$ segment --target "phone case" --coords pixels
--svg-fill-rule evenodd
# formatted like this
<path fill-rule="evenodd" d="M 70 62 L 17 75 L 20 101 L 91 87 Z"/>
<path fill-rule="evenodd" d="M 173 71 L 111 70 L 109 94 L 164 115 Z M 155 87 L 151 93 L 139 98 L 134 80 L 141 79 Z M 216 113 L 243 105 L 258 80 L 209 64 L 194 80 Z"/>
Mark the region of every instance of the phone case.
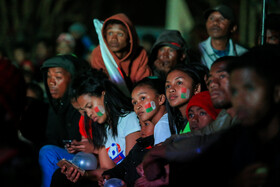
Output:
<path fill-rule="evenodd" d="M 85 173 L 85 171 L 86 170 L 82 169 L 71 162 L 63 158 L 63 159 L 58 162 L 57 165 L 61 168 L 65 165 L 67 168 L 72 167 L 73 167 L 79 171 L 82 177 Z"/>

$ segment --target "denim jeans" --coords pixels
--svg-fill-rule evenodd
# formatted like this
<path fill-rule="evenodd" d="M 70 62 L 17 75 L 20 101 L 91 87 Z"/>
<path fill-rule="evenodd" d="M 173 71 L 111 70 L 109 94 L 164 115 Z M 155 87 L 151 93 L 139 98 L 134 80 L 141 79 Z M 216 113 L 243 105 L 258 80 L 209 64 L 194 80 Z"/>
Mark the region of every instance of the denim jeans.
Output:
<path fill-rule="evenodd" d="M 42 176 L 42 183 L 41 187 L 49 187 L 51 183 L 53 172 L 54 174 L 55 170 L 59 168 L 57 165 L 57 162 L 62 159 L 64 158 L 68 160 L 72 160 L 75 154 L 70 154 L 66 149 L 53 145 L 46 145 L 42 147 L 39 152 L 39 163 L 41 168 Z"/>

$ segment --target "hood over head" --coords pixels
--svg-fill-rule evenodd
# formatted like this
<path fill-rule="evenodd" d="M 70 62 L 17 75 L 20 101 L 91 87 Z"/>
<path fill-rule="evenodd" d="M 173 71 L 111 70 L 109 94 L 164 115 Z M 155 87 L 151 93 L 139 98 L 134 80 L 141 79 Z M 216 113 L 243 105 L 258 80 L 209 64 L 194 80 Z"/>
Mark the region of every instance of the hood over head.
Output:
<path fill-rule="evenodd" d="M 137 51 L 139 47 L 139 39 L 135 28 L 133 24 L 129 18 L 124 14 L 122 13 L 118 13 L 120 14 L 116 14 L 106 19 L 103 24 L 102 31 L 103 38 L 106 44 L 107 44 L 107 42 L 105 38 L 105 28 L 108 22 L 112 20 L 117 20 L 123 23 L 126 27 L 128 32 L 130 45 L 128 54 L 121 60 L 125 60 L 132 55 L 134 55 Z M 114 55 L 112 52 L 111 53 Z"/>
<path fill-rule="evenodd" d="M 84 61 L 72 55 L 58 55 L 49 59 L 44 62 L 41 68 L 41 70 L 43 74 L 43 79 L 47 94 L 48 98 L 48 99 L 53 106 L 53 100 L 50 94 L 49 89 L 47 83 L 47 76 L 48 68 L 59 67 L 63 68 L 64 69 L 68 72 L 70 73 L 71 77 L 73 77 L 76 73 L 76 72 L 89 67 L 89 64 L 88 64 Z M 66 92 L 61 100 L 65 102 L 68 100 L 68 93 L 66 90 Z"/>
<path fill-rule="evenodd" d="M 150 63 L 152 63 L 156 60 L 158 51 L 159 48 L 163 46 L 168 46 L 182 53 L 186 53 L 187 49 L 187 45 L 185 40 L 182 36 L 180 32 L 177 30 L 165 30 L 160 34 L 151 49 L 150 56 L 150 60 L 149 58 Z"/>

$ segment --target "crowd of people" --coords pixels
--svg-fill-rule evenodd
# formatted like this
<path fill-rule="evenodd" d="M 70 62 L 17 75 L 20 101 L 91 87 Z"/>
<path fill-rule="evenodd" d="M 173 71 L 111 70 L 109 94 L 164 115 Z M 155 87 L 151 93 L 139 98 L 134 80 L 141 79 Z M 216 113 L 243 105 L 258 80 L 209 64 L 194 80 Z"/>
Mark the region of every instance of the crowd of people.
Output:
<path fill-rule="evenodd" d="M 0 165 L 6 166 L 0 172 L 7 180 L 12 177 L 20 178 L 20 181 L 29 181 L 28 185 L 45 187 L 78 186 L 103 186 L 114 177 L 120 179 L 122 186 L 204 186 L 279 186 L 280 162 L 280 79 L 276 62 L 280 57 L 280 43 L 279 16 L 275 14 L 267 16 L 266 29 L 266 45 L 257 45 L 248 49 L 233 41 L 232 35 L 237 29 L 236 18 L 231 8 L 225 5 L 220 5 L 204 11 L 206 29 L 209 37 L 198 45 L 199 56 L 195 56 L 178 30 L 165 30 L 157 37 L 149 52 L 141 46 L 135 27 L 129 18 L 123 13 L 115 14 L 103 21 L 95 19 L 94 24 L 99 41 L 98 46 L 94 46 L 89 38 L 83 25 L 76 23 L 71 26 L 68 33 L 63 33 L 57 37 L 55 53 L 49 40 L 41 40 L 36 44 L 37 55 L 33 63 L 28 57 L 28 47 L 23 44 L 16 44 L 14 52 L 14 62 L 10 61 L 0 50 L 0 88 L 1 129 Z M 57 166 L 58 162 L 63 159 L 72 161 L 79 152 L 89 153 L 97 157 L 97 168 L 83 172 L 72 165 Z M 22 161 L 22 170 L 37 163 L 32 174 L 27 173 L 22 174 L 7 169 L 15 166 L 14 160 L 22 158 L 22 152 L 28 152 L 32 154 L 24 154 Z"/>

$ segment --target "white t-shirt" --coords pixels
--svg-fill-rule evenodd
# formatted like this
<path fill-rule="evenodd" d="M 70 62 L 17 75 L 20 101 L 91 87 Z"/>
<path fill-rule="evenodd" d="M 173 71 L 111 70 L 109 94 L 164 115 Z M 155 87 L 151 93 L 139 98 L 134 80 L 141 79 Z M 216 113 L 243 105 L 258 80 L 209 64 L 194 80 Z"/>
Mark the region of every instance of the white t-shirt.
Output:
<path fill-rule="evenodd" d="M 125 137 L 130 134 L 141 130 L 140 129 L 139 121 L 135 112 L 130 113 L 124 117 L 120 117 L 118 121 L 118 125 L 117 129 L 118 131 L 118 135 L 117 137 L 113 137 L 111 129 L 107 128 L 107 141 L 105 145 L 105 147 L 109 156 L 114 162 L 115 164 L 119 164 L 125 157 L 126 153 L 125 154 L 126 146 L 126 142 Z"/>
<path fill-rule="evenodd" d="M 166 112 L 166 115 L 165 113 L 157 123 L 154 128 L 154 145 L 158 144 L 165 141 L 165 140 L 171 136 L 171 132 L 170 130 L 168 118 L 168 114 Z"/>

